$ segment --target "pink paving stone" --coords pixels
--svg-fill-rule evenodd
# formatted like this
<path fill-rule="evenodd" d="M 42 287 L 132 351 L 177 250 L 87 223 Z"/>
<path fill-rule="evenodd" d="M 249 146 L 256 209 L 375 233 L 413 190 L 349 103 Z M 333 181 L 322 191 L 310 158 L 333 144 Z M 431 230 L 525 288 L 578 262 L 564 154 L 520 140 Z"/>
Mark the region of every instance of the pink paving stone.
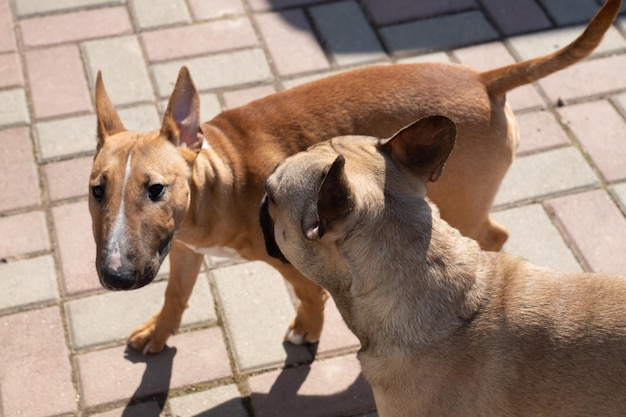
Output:
<path fill-rule="evenodd" d="M 0 0 L 0 53 L 10 51 L 17 51 L 14 29 L 14 24 L 10 7 L 9 0 Z"/>
<path fill-rule="evenodd" d="M 565 101 L 590 96 L 595 96 L 609 92 L 622 90 L 626 88 L 626 78 L 624 75 L 624 68 L 626 68 L 626 55 L 614 55 L 608 57 L 584 61 L 539 81 L 539 84 L 546 93 L 552 103 L 556 103 L 559 98 Z"/>
<path fill-rule="evenodd" d="M 558 110 L 565 122 L 573 132 L 585 151 L 592 159 L 601 173 L 607 181 L 612 182 L 626 179 L 626 122 L 608 101 L 596 101 L 562 108 Z"/>
<path fill-rule="evenodd" d="M 378 25 L 383 25 L 400 21 L 430 17 L 434 15 L 453 13 L 477 7 L 476 0 L 457 0 L 435 1 L 397 0 L 392 1 L 370 0 L 365 0 L 364 3 L 370 14 Z"/>
<path fill-rule="evenodd" d="M 501 42 L 494 42 L 485 44 L 458 49 L 454 53 L 461 63 L 470 66 L 479 71 L 485 71 L 516 63 L 515 59 Z M 543 107 L 544 103 L 539 94 L 532 86 L 528 85 L 513 90 L 507 94 L 507 99 L 512 109 L 516 110 L 537 107 Z"/>
<path fill-rule="evenodd" d="M 326 304 L 324 326 L 320 339 L 317 352 L 318 356 L 350 350 L 355 350 L 361 347 L 358 339 L 348 328 L 340 314 L 333 300 L 329 299 Z"/>
<path fill-rule="evenodd" d="M 8 53 L 0 55 L 0 88 L 18 86 L 23 86 L 24 82 L 22 72 L 21 64 L 17 53 Z"/>
<path fill-rule="evenodd" d="M 20 24 L 23 39 L 26 47 L 32 47 L 80 41 L 97 38 L 132 33 L 132 25 L 125 7 L 107 8 L 34 18 L 22 20 Z"/>
<path fill-rule="evenodd" d="M 44 172 L 49 195 L 52 201 L 56 201 L 69 198 L 83 196 L 87 194 L 88 190 L 88 181 L 91 170 L 93 159 L 92 157 L 84 157 L 48 164 L 44 166 Z"/>
<path fill-rule="evenodd" d="M 259 99 L 269 95 L 275 93 L 275 89 L 271 86 L 262 86 L 239 90 L 224 93 L 224 99 L 226 103 L 227 108 L 234 108 L 248 103 L 257 99 Z"/>
<path fill-rule="evenodd" d="M 83 402 L 87 407 L 109 402 L 160 393 L 190 385 L 213 381 L 230 376 L 231 372 L 227 353 L 220 327 L 216 327 L 182 334 L 169 339 L 167 348 L 158 354 L 144 356 L 140 352 L 120 347 L 113 348 L 77 356 L 79 376 L 83 390 Z"/>
<path fill-rule="evenodd" d="M 0 131 L 0 190 L 2 190 L 2 198 L 0 198 L 0 212 L 27 207 L 40 204 L 40 194 L 38 173 L 28 128 L 18 128 Z"/>
<path fill-rule="evenodd" d="M 590 270 L 596 272 L 622 274 L 626 273 L 626 259 L 623 255 L 626 251 L 626 219 L 604 190 L 595 190 L 550 200 L 545 203 L 548 210 L 554 215 L 557 226 L 566 233 L 578 256 Z"/>
<path fill-rule="evenodd" d="M 195 19 L 200 20 L 215 18 L 231 15 L 244 14 L 245 10 L 242 0 L 214 0 L 210 1 L 202 0 L 189 0 L 188 2 L 192 13 Z"/>
<path fill-rule="evenodd" d="M 279 13 L 260 14 L 256 16 L 257 22 L 264 37 L 277 70 L 282 75 L 287 75 L 329 68 L 329 64 L 323 51 L 318 44 L 310 26 L 301 10 L 297 9 Z"/>
<path fill-rule="evenodd" d="M 25 53 L 27 73 L 30 81 L 30 91 L 35 115 L 38 119 L 92 110 L 91 100 L 78 48 L 75 44 L 44 49 L 32 50 Z"/>
<path fill-rule="evenodd" d="M 155 62 L 172 59 L 186 57 L 231 49 L 257 45 L 257 37 L 249 20 L 245 18 L 209 22 L 201 24 L 147 32 L 141 35 L 149 61 Z"/>
<path fill-rule="evenodd" d="M 91 219 L 86 201 L 54 207 L 52 211 L 56 232 L 61 263 L 62 279 L 65 291 L 70 294 L 74 294 L 101 288 L 95 267 L 96 248 L 92 232 Z"/>
<path fill-rule="evenodd" d="M 23 255 L 50 250 L 50 245 L 45 213 L 42 211 L 34 211 L 11 216 L 0 217 L 0 259 L 10 257 Z"/>
<path fill-rule="evenodd" d="M 0 317 L 0 356 L 2 363 L 0 370 L 0 397 L 4 416 L 48 416 L 77 412 L 76 393 L 72 381 L 72 371 L 69 359 L 69 353 L 65 344 L 63 326 L 58 306 L 37 310 Z"/>
<path fill-rule="evenodd" d="M 354 354 L 324 360 L 318 360 L 309 365 L 304 365 L 288 369 L 275 371 L 252 377 L 248 381 L 251 389 L 251 400 L 256 417 L 290 417 L 296 415 L 300 417 L 317 417 L 347 415 L 356 415 L 375 409 L 374 401 L 370 386 L 360 372 L 360 365 Z"/>
<path fill-rule="evenodd" d="M 520 143 L 517 151 L 517 155 L 521 155 L 568 145 L 572 143 L 563 129 L 556 120 L 552 114 L 546 111 L 539 111 L 535 112 L 516 115 L 518 121 L 520 132 Z"/>

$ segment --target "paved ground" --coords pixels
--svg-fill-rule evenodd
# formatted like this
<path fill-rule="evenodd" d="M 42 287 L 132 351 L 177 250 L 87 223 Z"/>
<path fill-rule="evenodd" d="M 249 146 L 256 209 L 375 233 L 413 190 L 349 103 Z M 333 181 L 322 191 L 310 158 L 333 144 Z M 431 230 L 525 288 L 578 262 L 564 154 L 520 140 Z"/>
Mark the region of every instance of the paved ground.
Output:
<path fill-rule="evenodd" d="M 94 269 L 94 250 L 86 201 L 88 172 L 95 145 L 95 119 L 92 93 L 95 73 L 101 69 L 111 96 L 129 129 L 155 129 L 181 63 L 188 65 L 202 94 L 203 117 L 304 81 L 350 67 L 382 63 L 427 60 L 457 61 L 486 69 L 548 52 L 572 39 L 598 6 L 595 0 L 355 0 L 335 1 L 289 0 L 0 0 L 0 365 L 0 416 L 282 416 L 373 416 L 373 400 L 354 356 L 358 343 L 346 329 L 333 306 L 313 364 L 285 367 L 310 362 L 311 350 L 281 345 L 283 333 L 294 312 L 294 303 L 282 279 L 266 265 L 207 259 L 184 320 L 184 329 L 172 338 L 165 353 L 146 357 L 125 349 L 125 336 L 161 306 L 168 267 L 156 283 L 131 293 L 109 293 L 100 288 Z M 595 55 L 585 62 L 509 95 L 524 134 L 518 157 L 498 196 L 494 215 L 510 228 L 512 236 L 505 250 L 547 266 L 563 269 L 626 273 L 626 38 L 626 19 L 619 19 Z"/>

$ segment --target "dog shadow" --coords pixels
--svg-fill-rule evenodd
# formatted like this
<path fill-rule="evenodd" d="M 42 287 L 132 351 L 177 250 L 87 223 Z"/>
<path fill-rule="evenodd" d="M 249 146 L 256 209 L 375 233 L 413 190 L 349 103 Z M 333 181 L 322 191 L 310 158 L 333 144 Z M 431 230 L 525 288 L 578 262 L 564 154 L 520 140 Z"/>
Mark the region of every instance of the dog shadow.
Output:
<path fill-rule="evenodd" d="M 291 417 L 295 415 L 302 417 L 310 417 L 334 415 L 352 415 L 360 413 L 365 414 L 375 409 L 374 398 L 370 387 L 363 375 L 359 374 L 349 387 L 343 391 L 328 395 L 299 395 L 298 393 L 311 373 L 318 344 L 306 346 L 295 346 L 285 342 L 283 346 L 287 354 L 285 365 L 267 393 L 252 392 L 249 397 L 232 399 L 193 416 L 196 417 L 247 417 L 251 415 L 258 417 Z"/>
<path fill-rule="evenodd" d="M 176 348 L 167 346 L 157 355 L 145 355 L 138 351 L 127 347 L 124 353 L 125 359 L 135 363 L 145 363 L 146 367 L 140 383 L 127 404 L 122 414 L 122 417 L 136 417 L 140 415 L 143 417 L 158 417 L 162 412 L 169 394 L 174 358 L 177 352 Z M 147 399 L 148 397 L 152 403 L 156 403 L 157 407 L 142 407 L 140 413 L 135 405 Z"/>

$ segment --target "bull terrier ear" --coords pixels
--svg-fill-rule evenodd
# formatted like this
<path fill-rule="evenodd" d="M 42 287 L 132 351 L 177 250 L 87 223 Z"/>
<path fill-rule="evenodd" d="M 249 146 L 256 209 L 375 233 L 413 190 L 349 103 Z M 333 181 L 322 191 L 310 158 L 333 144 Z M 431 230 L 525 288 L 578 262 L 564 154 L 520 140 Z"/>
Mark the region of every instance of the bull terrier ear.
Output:
<path fill-rule="evenodd" d="M 345 224 L 346 219 L 352 211 L 354 205 L 353 198 L 347 178 L 345 174 L 345 158 L 340 154 L 328 169 L 320 186 L 318 193 L 317 209 L 319 222 L 315 227 L 307 232 L 308 239 L 323 239 L 333 241 L 339 240 L 343 234 L 342 226 Z"/>
<path fill-rule="evenodd" d="M 389 154 L 394 161 L 400 165 L 405 167 L 415 174 L 429 181 L 436 181 L 442 173 L 445 164 L 455 144 L 457 133 L 456 126 L 453 121 L 444 116 L 436 115 L 423 118 L 409 125 L 398 132 L 392 137 L 380 142 L 381 149 Z"/>
<path fill-rule="evenodd" d="M 204 142 L 204 138 L 200 129 L 199 102 L 199 98 L 198 94 L 187 67 L 183 66 L 180 70 L 177 80 L 165 113 L 160 133 L 173 143 L 176 147 L 185 147 L 194 151 L 199 152 Z"/>
<path fill-rule="evenodd" d="M 99 150 L 102 146 L 106 138 L 117 133 L 126 130 L 120 119 L 106 91 L 102 80 L 102 76 L 99 70 L 97 74 L 95 96 L 97 120 L 97 128 L 98 142 L 97 149 Z"/>

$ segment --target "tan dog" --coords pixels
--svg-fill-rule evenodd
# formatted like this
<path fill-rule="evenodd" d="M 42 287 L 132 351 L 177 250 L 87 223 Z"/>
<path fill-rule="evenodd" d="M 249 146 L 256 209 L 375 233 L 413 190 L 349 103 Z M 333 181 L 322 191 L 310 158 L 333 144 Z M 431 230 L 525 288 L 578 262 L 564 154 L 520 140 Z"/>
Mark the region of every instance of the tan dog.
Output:
<path fill-rule="evenodd" d="M 418 121 L 387 140 L 351 136 L 339 137 L 286 159 L 268 179 L 261 217 L 270 253 L 288 260 L 308 277 L 329 290 L 349 327 L 361 341 L 360 359 L 363 373 L 372 386 L 380 417 L 445 416 L 548 416 L 553 417 L 626 416 L 626 277 L 591 274 L 566 274 L 532 265 L 521 259 L 500 253 L 481 251 L 476 242 L 463 236 L 439 217 L 437 208 L 426 199 L 426 182 L 438 179 L 457 137 L 454 124 L 444 116 L 432 116 Z"/>
<path fill-rule="evenodd" d="M 301 302 L 286 338 L 294 343 L 313 342 L 319 339 L 323 324 L 324 302 L 328 294 L 292 268 L 267 256 L 256 217 L 265 179 L 280 160 L 313 144 L 342 134 L 390 135 L 417 118 L 434 113 L 445 113 L 456 122 L 459 133 L 458 144 L 440 181 L 429 186 L 429 195 L 439 206 L 443 217 L 466 236 L 476 239 L 484 249 L 499 250 L 507 238 L 507 230 L 491 220 L 488 213 L 505 172 L 511 164 L 518 139 L 517 125 L 505 99 L 506 91 L 534 81 L 585 58 L 597 46 L 619 10 L 621 0 L 608 0 L 580 37 L 569 46 L 550 55 L 481 73 L 462 65 L 447 64 L 392 65 L 354 70 L 285 91 L 220 114 L 209 122 L 200 124 L 197 93 L 186 68 L 181 70 L 160 129 L 146 133 L 126 131 L 109 99 L 99 75 L 96 85 L 96 106 L 98 122 L 98 144 L 90 180 L 90 209 L 97 248 L 96 269 L 105 288 L 127 290 L 149 284 L 171 247 L 171 269 L 163 309 L 131 334 L 129 345 L 144 351 L 161 351 L 167 339 L 179 326 L 204 256 L 197 249 L 216 247 L 235 249 L 243 258 L 267 261 L 278 269 L 293 286 Z"/>

